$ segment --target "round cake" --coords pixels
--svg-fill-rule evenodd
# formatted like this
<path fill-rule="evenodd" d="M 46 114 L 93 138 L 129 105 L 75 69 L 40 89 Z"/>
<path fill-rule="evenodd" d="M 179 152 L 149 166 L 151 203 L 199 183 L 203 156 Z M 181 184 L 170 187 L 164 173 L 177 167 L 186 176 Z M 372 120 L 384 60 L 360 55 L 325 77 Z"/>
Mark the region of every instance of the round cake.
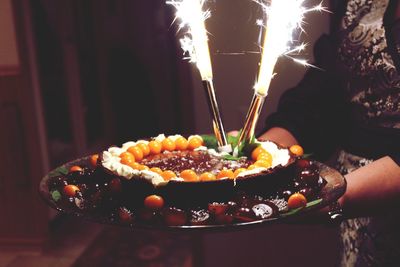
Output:
<path fill-rule="evenodd" d="M 98 154 L 90 156 L 74 165 L 68 166 L 68 170 L 49 179 L 49 192 L 59 192 L 60 196 L 57 200 L 63 202 L 64 206 L 89 212 L 101 214 L 113 220 L 130 224 L 152 224 L 173 226 L 207 224 L 228 224 L 236 222 L 245 222 L 276 217 L 291 209 L 303 208 L 310 201 L 315 199 L 324 182 L 313 162 L 302 158 L 302 148 L 298 146 L 286 148 L 269 141 L 258 140 L 240 147 L 232 154 L 219 151 L 214 137 L 195 135 L 188 136 L 160 134 L 156 137 L 124 143 L 120 146 L 112 146 Z M 235 138 L 231 137 L 230 143 L 235 146 Z"/>

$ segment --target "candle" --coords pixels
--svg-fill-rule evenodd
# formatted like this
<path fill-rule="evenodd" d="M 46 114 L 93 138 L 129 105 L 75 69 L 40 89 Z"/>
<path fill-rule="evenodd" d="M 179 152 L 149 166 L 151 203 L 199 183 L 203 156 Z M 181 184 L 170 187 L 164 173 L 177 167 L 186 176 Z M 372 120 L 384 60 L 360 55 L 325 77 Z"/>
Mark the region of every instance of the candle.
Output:
<path fill-rule="evenodd" d="M 292 49 L 290 47 L 293 41 L 292 37 L 294 29 L 302 29 L 302 25 L 305 13 L 316 10 L 323 11 L 327 10 L 320 4 L 309 9 L 302 7 L 304 0 L 271 0 L 269 6 L 261 1 L 255 1 L 262 6 L 267 18 L 264 25 L 265 30 L 262 47 L 261 60 L 257 80 L 254 86 L 254 95 L 239 138 L 238 146 L 244 141 L 249 143 L 253 138 L 256 125 L 266 96 L 267 96 L 271 81 L 274 75 L 274 69 L 279 57 L 283 55 L 288 56 L 292 53 L 299 52 L 305 48 L 304 43 Z M 294 61 L 305 65 L 309 65 L 304 60 L 293 59 Z"/>
<path fill-rule="evenodd" d="M 180 40 L 182 49 L 189 54 L 189 58 L 191 62 L 195 63 L 200 73 L 201 78 L 203 82 L 203 86 L 206 92 L 209 107 L 212 118 L 212 124 L 218 144 L 221 150 L 230 151 L 230 146 L 228 145 L 217 102 L 213 82 L 213 76 L 212 67 L 208 43 L 208 39 L 205 24 L 205 20 L 210 17 L 210 10 L 203 11 L 205 0 L 172 0 L 165 2 L 177 8 L 176 17 L 180 19 L 180 29 L 187 27 L 188 31 L 182 39 Z"/>

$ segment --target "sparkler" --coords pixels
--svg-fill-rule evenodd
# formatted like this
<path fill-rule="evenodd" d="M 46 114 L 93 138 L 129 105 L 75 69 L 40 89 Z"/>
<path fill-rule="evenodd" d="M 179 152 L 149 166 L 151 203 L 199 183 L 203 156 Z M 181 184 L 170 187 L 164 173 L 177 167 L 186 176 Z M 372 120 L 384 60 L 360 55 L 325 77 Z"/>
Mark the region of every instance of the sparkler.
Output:
<path fill-rule="evenodd" d="M 219 110 L 216 98 L 215 91 L 213 84 L 213 77 L 211 61 L 208 43 L 207 32 L 205 26 L 205 20 L 210 17 L 210 10 L 203 11 L 205 0 L 171 0 L 165 2 L 176 8 L 176 18 L 180 19 L 179 29 L 188 28 L 188 31 L 180 41 L 184 53 L 189 55 L 190 62 L 195 63 L 200 73 L 204 89 L 206 90 L 208 103 L 212 116 L 213 124 L 213 128 L 220 150 L 231 151 L 230 145 L 228 145 Z"/>
<path fill-rule="evenodd" d="M 261 0 L 253 0 L 257 3 L 260 4 L 264 11 L 267 18 L 264 25 L 265 28 L 261 59 L 257 80 L 254 86 L 254 93 L 253 98 L 246 116 L 245 123 L 238 140 L 238 146 L 244 142 L 249 143 L 253 138 L 256 125 L 265 99 L 268 94 L 269 86 L 274 75 L 274 69 L 277 61 L 280 56 L 289 56 L 294 52 L 298 53 L 305 48 L 305 43 L 293 48 L 289 48 L 293 41 L 292 36 L 294 30 L 299 29 L 303 31 L 302 26 L 305 14 L 312 11 L 328 11 L 320 4 L 308 9 L 302 6 L 305 0 L 272 0 L 268 1 L 270 4 Z M 292 59 L 296 62 L 306 66 L 310 66 L 306 61 L 297 59 Z"/>

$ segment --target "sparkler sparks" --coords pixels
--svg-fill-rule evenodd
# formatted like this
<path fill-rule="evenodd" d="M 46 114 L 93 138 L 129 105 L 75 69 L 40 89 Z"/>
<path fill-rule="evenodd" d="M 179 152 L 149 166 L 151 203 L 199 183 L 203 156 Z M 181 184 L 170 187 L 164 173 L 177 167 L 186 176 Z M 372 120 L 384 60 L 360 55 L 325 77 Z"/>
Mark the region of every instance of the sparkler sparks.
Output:
<path fill-rule="evenodd" d="M 314 11 L 328 11 L 325 7 L 322 6 L 322 2 L 314 7 L 306 8 L 302 5 L 306 0 L 272 0 L 267 2 L 260 0 L 252 0 L 262 7 L 266 15 L 267 19 L 264 24 L 265 30 L 260 67 L 257 81 L 254 87 L 256 93 L 264 97 L 267 95 L 271 80 L 274 75 L 273 71 L 279 57 L 283 55 L 287 56 L 294 52 L 300 52 L 305 48 L 305 44 L 301 44 L 293 48 L 290 47 L 294 42 L 293 37 L 293 33 L 297 28 L 303 33 L 304 15 L 307 13 Z M 300 60 L 295 60 L 295 62 L 308 66 L 311 66 L 307 62 Z"/>
<path fill-rule="evenodd" d="M 303 33 L 304 14 L 314 11 L 328 11 L 322 6 L 322 2 L 318 5 L 307 9 L 303 6 L 304 0 L 252 0 L 262 6 L 266 19 L 264 25 L 265 30 L 262 48 L 261 61 L 257 80 L 254 86 L 254 95 L 247 114 L 244 126 L 238 141 L 238 147 L 243 141 L 248 143 L 253 139 L 256 125 L 266 96 L 267 96 L 271 81 L 274 76 L 274 69 L 277 61 L 280 56 L 287 56 L 291 58 L 296 62 L 305 66 L 312 66 L 304 60 L 290 57 L 290 53 L 298 53 L 305 48 L 305 44 L 301 44 L 293 48 L 290 47 L 294 43 L 293 36 L 294 31 L 298 29 Z M 259 25 L 259 20 L 256 24 Z"/>
<path fill-rule="evenodd" d="M 182 50 L 184 51 L 184 54 L 188 54 L 190 62 L 195 63 L 199 71 L 203 81 L 206 80 L 210 80 L 213 78 L 211 61 L 209 52 L 207 32 L 205 26 L 205 20 L 211 16 L 211 12 L 208 10 L 202 11 L 206 0 L 170 0 L 165 3 L 175 7 L 176 11 L 176 15 L 175 20 L 180 19 L 179 27 L 179 31 L 187 27 L 187 31 L 184 36 L 180 41 Z"/>
<path fill-rule="evenodd" d="M 203 11 L 205 0 L 169 0 L 165 3 L 175 7 L 176 11 L 176 19 L 180 19 L 179 29 L 187 28 L 188 30 L 184 37 L 180 40 L 181 46 L 185 54 L 187 53 L 191 62 L 195 63 L 200 73 L 204 88 L 208 97 L 207 100 L 212 118 L 213 128 L 220 150 L 223 151 L 230 152 L 232 147 L 228 144 L 217 102 L 213 82 L 213 77 L 211 61 L 208 42 L 207 32 L 205 26 L 205 20 L 210 17 L 211 14 L 209 10 Z"/>

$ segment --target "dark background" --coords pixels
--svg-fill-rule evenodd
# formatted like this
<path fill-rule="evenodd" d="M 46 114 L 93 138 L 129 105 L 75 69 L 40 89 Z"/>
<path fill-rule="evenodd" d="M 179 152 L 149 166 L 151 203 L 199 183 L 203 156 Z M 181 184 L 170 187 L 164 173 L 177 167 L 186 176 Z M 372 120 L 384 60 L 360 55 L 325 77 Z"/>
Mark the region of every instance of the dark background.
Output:
<path fill-rule="evenodd" d="M 16 251 L 26 247 L 42 247 L 51 236 L 49 225 L 58 218 L 58 214 L 48 208 L 38 197 L 37 186 L 42 176 L 51 169 L 69 160 L 96 152 L 110 145 L 163 133 L 170 134 L 211 133 L 211 126 L 207 103 L 197 70 L 183 59 L 173 18 L 173 9 L 160 0 L 67 0 L 63 1 L 45 0 L 30 1 L 20 0 L 1 2 L 0 17 L 9 19 L 9 24 L 1 23 L 3 37 L 0 48 L 0 246 Z M 253 1 L 233 0 L 210 1 L 212 16 L 207 22 L 216 91 L 226 130 L 239 129 L 242 125 L 252 94 L 259 58 L 257 40 L 259 32 L 254 23 L 260 15 Z M 336 227 L 316 226 L 273 225 L 275 226 L 230 233 L 208 234 L 201 237 L 202 262 L 208 266 L 334 266 L 337 253 Z M 306 69 L 283 58 L 276 67 L 277 76 L 273 81 L 258 126 L 267 115 L 275 110 L 279 97 L 283 91 L 297 83 Z M 312 44 L 320 34 L 328 29 L 328 15 L 314 14 L 307 17 L 306 33 L 300 37 Z M 312 61 L 312 45 L 302 54 Z M 320 1 L 309 1 L 309 6 Z M 16 42 L 5 42 L 14 38 Z"/>

